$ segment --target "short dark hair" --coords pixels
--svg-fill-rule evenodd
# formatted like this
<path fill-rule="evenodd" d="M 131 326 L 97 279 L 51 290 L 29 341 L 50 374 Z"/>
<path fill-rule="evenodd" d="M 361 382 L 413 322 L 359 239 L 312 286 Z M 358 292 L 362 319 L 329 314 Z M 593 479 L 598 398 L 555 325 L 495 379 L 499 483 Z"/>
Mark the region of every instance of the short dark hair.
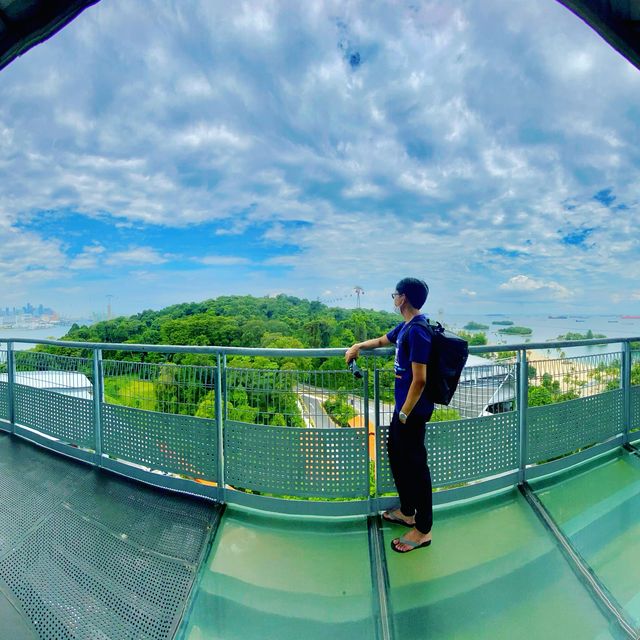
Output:
<path fill-rule="evenodd" d="M 425 281 L 415 278 L 408 277 L 400 280 L 396 286 L 396 290 L 398 293 L 406 295 L 411 305 L 416 309 L 421 309 L 425 303 L 429 293 L 429 288 Z"/>

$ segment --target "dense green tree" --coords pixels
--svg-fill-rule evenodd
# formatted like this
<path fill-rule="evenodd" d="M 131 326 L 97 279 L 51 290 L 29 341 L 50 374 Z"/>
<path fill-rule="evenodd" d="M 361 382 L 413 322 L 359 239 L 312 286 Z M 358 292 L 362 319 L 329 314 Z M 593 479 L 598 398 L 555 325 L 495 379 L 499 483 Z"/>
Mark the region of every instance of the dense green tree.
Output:
<path fill-rule="evenodd" d="M 261 347 L 280 349 L 299 349 L 307 347 L 348 347 L 356 341 L 387 333 L 400 319 L 391 313 L 362 309 L 331 308 L 321 303 L 284 295 L 274 297 L 228 296 L 197 302 L 176 304 L 157 311 L 147 310 L 127 318 L 122 317 L 88 326 L 73 325 L 63 340 L 84 342 Z M 265 424 L 284 423 L 290 426 L 304 426 L 295 388 L 300 383 L 319 384 L 311 369 L 336 370 L 345 374 L 323 376 L 320 383 L 330 388 L 362 393 L 362 386 L 347 373 L 343 358 L 335 358 L 328 364 L 321 358 L 235 356 L 228 358 L 227 389 L 239 388 L 245 395 L 228 399 L 227 410 L 231 419 Z M 113 401 L 122 404 L 141 403 L 153 410 L 215 418 L 212 386 L 217 357 L 205 354 L 137 352 L 102 350 L 106 360 L 169 364 L 159 369 L 141 369 L 137 377 L 145 381 L 145 398 L 136 398 L 125 394 L 136 388 L 129 369 L 114 369 L 123 373 L 112 375 L 109 381 Z M 62 355 L 91 358 L 91 350 L 42 346 L 38 350 Z M 369 394 L 373 395 L 373 375 L 369 381 Z M 189 375 L 185 374 L 184 365 L 188 365 Z"/>
<path fill-rule="evenodd" d="M 343 427 L 349 427 L 349 421 L 353 419 L 357 414 L 354 408 L 345 398 L 337 396 L 330 396 L 327 400 L 323 402 L 323 406 L 327 413 L 338 426 Z"/>
<path fill-rule="evenodd" d="M 149 344 L 203 345 L 256 347 L 264 344 L 266 334 L 297 338 L 304 347 L 348 347 L 356 341 L 384 334 L 400 320 L 391 313 L 360 309 L 330 308 L 317 301 L 310 301 L 280 294 L 274 297 L 257 298 L 250 296 L 225 296 L 196 303 L 182 303 L 156 311 L 147 310 L 128 318 L 122 317 L 88 326 L 73 325 L 64 340 L 111 343 L 115 342 Z M 122 353 L 122 357 L 133 359 L 130 354 Z M 69 355 L 79 355 L 77 351 L 70 351 Z"/>
<path fill-rule="evenodd" d="M 313 348 L 323 348 L 329 346 L 331 337 L 335 328 L 335 321 L 324 318 L 310 321 L 304 324 L 304 331 L 306 335 L 309 346 Z"/>
<path fill-rule="evenodd" d="M 552 375 L 547 372 L 542 375 L 540 386 L 530 385 L 528 391 L 528 402 L 529 406 L 541 406 L 576 399 L 580 397 L 573 387 L 564 392 L 560 392 L 560 385 L 559 381 L 555 380 Z"/>
<path fill-rule="evenodd" d="M 487 335 L 483 332 L 470 332 L 462 330 L 458 332 L 458 335 L 469 343 L 470 346 L 479 345 L 487 345 Z"/>
<path fill-rule="evenodd" d="M 287 426 L 287 422 L 285 419 L 284 415 L 281 413 L 275 413 L 271 419 L 270 424 L 272 426 Z"/>
<path fill-rule="evenodd" d="M 252 319 L 245 322 L 242 326 L 241 342 L 242 346 L 251 347 L 256 347 L 260 346 L 262 337 L 267 331 L 267 323 L 262 319 Z"/>

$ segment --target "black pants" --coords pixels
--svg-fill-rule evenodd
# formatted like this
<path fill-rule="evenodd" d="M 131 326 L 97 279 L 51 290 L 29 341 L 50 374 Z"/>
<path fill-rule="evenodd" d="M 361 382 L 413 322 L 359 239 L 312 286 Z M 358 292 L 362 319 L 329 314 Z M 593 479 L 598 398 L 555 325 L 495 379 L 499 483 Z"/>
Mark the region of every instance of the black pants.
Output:
<path fill-rule="evenodd" d="M 432 486 L 430 473 L 427 463 L 427 453 L 425 443 L 426 424 L 431 416 L 418 416 L 410 415 L 404 425 L 399 420 L 397 411 L 395 411 L 391 421 L 387 446 L 391 470 L 399 496 L 403 515 L 410 517 L 415 515 L 416 529 L 425 534 L 431 531 L 433 521 L 432 500 Z"/>

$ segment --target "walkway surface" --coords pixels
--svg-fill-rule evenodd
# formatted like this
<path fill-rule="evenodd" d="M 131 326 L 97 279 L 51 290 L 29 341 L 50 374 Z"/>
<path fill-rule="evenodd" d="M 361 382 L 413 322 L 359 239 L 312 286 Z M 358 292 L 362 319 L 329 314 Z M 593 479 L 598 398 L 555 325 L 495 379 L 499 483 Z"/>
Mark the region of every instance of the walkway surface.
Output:
<path fill-rule="evenodd" d="M 606 639 L 627 637 L 610 616 L 606 615 L 560 550 L 556 540 L 518 490 L 501 496 L 435 511 L 433 546 L 404 555 L 389 550 L 390 541 L 407 530 L 386 524 L 379 533 L 384 544 L 390 636 L 396 640 L 453 639 Z M 318 640 L 329 638 L 333 640 L 385 637 L 376 632 L 377 595 L 372 586 L 366 522 L 304 523 L 288 518 L 250 514 L 228 507 L 206 563 L 184 636 L 187 640 L 265 638 Z M 623 510 L 597 540 L 589 543 L 596 567 L 634 613 L 640 592 L 640 576 L 628 558 L 634 557 L 637 543 L 628 541 L 639 519 L 637 505 L 640 483 L 640 460 L 623 451 L 572 480 L 560 478 L 557 485 L 540 485 L 543 501 L 572 511 L 564 514 L 570 535 L 585 530 L 572 519 L 583 513 L 591 524 Z M 590 483 L 600 486 L 605 475 L 609 482 L 597 493 L 590 492 Z M 618 544 L 628 544 L 627 561 Z"/>
<path fill-rule="evenodd" d="M 518 491 L 435 511 L 433 546 L 404 555 L 392 553 L 389 542 L 407 529 L 364 519 L 306 519 L 265 515 L 228 506 L 224 513 L 209 503 L 157 490 L 94 469 L 4 434 L 0 436 L 0 617 L 4 638 L 22 639 L 181 640 L 323 639 L 341 640 L 385 638 L 396 640 L 441 639 L 592 638 L 599 640 L 629 637 L 603 609 L 529 503 Z M 640 457 L 621 450 L 582 469 L 533 486 L 538 499 L 633 627 L 640 627 L 640 575 L 632 561 L 640 549 Z M 385 553 L 377 556 L 371 538 L 379 540 Z"/>
<path fill-rule="evenodd" d="M 205 551 L 209 531 L 216 510 L 207 503 L 162 492 L 92 468 L 3 434 L 0 438 L 0 592 L 0 624 L 3 638 L 57 640 L 77 639 L 124 640 L 132 639 L 161 640 L 174 637 Z"/>

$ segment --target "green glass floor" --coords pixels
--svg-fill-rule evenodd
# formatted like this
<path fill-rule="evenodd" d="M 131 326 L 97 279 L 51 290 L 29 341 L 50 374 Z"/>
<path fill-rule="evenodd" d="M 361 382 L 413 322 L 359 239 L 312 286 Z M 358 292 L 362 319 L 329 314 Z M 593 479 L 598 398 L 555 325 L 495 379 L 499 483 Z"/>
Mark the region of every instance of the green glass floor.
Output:
<path fill-rule="evenodd" d="M 403 556 L 389 550 L 390 541 L 407 529 L 385 525 L 382 532 L 385 548 L 392 637 L 403 640 L 433 638 L 451 639 L 576 638 L 608 639 L 625 637 L 609 619 L 605 618 L 527 502 L 516 490 L 504 496 L 435 512 L 433 546 Z M 189 640 L 275 638 L 282 639 L 377 638 L 376 611 L 372 589 L 366 521 L 310 522 L 261 515 L 230 509 L 226 513 L 205 566 L 183 637 Z"/>
<path fill-rule="evenodd" d="M 390 524 L 370 531 L 366 519 L 306 519 L 265 515 L 228 506 L 217 526 L 220 510 L 209 503 L 153 489 L 83 465 L 0 433 L 0 629 L 13 640 L 142 640 L 327 639 L 541 639 L 590 638 L 600 640 L 628 637 L 603 611 L 525 498 L 517 491 L 435 511 L 432 547 L 400 556 L 389 549 L 390 541 L 407 530 Z M 640 550 L 640 457 L 621 451 L 572 473 L 536 483 L 535 493 L 591 570 L 635 623 L 640 626 L 640 575 L 632 562 Z M 371 535 L 381 542 L 382 556 L 369 548 Z M 388 635 L 380 624 L 380 611 L 387 611 Z"/>
<path fill-rule="evenodd" d="M 575 474 L 553 484 L 541 483 L 534 487 L 540 500 L 572 544 L 593 570 L 600 581 L 623 608 L 636 628 L 640 628 L 640 573 L 632 559 L 640 556 L 640 457 L 624 452 L 613 455 L 603 464 L 579 474 Z"/>
<path fill-rule="evenodd" d="M 375 635 L 367 524 L 365 520 L 341 522 L 321 521 L 304 522 L 287 518 L 263 516 L 227 508 L 206 565 L 190 617 L 185 637 L 192 640 L 272 638 L 280 640 L 372 639 Z"/>
<path fill-rule="evenodd" d="M 427 550 L 401 555 L 389 551 L 387 558 L 396 637 L 403 640 L 432 638 L 455 639 L 572 638 L 621 638 L 603 617 L 524 498 L 515 491 L 499 498 L 474 505 L 437 512 L 434 519 L 433 544 Z M 385 545 L 403 532 L 396 526 L 384 527 Z"/>

